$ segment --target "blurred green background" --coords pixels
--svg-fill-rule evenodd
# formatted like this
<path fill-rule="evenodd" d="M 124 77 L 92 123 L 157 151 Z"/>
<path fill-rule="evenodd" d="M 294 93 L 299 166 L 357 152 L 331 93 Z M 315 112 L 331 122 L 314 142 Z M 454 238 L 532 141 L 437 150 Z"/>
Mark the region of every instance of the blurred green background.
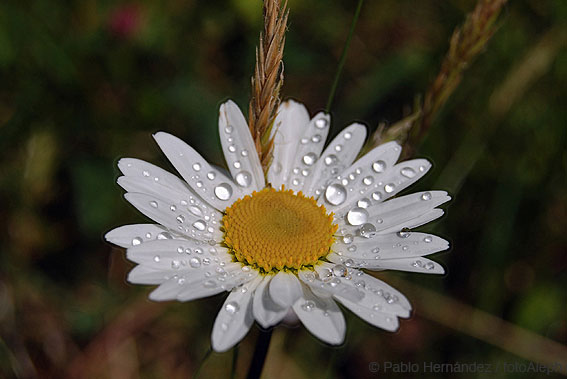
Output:
<path fill-rule="evenodd" d="M 224 166 L 216 124 L 218 105 L 229 97 L 247 110 L 255 47 L 262 24 L 260 0 L 175 0 L 164 2 L 9 0 L 0 2 L 0 217 L 4 226 L 0 231 L 0 377 L 86 377 L 131 378 L 190 377 L 207 350 L 214 317 L 225 296 L 184 303 L 153 303 L 146 299 L 151 288 L 126 284 L 125 277 L 131 267 L 122 250 L 103 242 L 103 233 L 119 225 L 147 221 L 121 197 L 116 162 L 121 157 L 138 157 L 172 170 L 150 136 L 161 129 L 185 139 L 213 163 Z M 470 65 L 459 88 L 447 103 L 415 155 L 435 162 L 430 174 L 411 190 L 447 189 L 454 197 L 444 218 L 425 228 L 452 241 L 452 251 L 435 256 L 448 268 L 445 277 L 389 272 L 378 275 L 405 293 L 415 307 L 413 316 L 395 334 L 375 329 L 347 312 L 347 342 L 340 348 L 325 347 L 302 327 L 276 327 L 265 370 L 266 377 L 378 377 L 367 369 L 369 362 L 503 363 L 560 362 L 567 374 L 567 232 L 566 134 L 567 118 L 567 1 L 558 0 L 510 1 L 499 18 L 497 31 L 486 50 Z M 424 92 L 438 71 L 452 33 L 476 3 L 471 0 L 382 0 L 365 2 L 332 110 L 334 135 L 351 121 L 363 121 L 373 131 L 380 122 L 394 123 L 406 114 L 416 95 Z M 285 54 L 284 96 L 304 102 L 312 114 L 324 108 L 356 1 L 289 0 L 291 12 Z M 203 367 L 203 377 L 228 377 L 233 354 L 229 353 L 211 355 Z M 259 329 L 255 326 L 240 345 L 237 374 L 244 377 Z M 423 377 L 479 377 L 483 374 L 422 373 Z M 501 369 L 494 377 L 518 377 Z"/>

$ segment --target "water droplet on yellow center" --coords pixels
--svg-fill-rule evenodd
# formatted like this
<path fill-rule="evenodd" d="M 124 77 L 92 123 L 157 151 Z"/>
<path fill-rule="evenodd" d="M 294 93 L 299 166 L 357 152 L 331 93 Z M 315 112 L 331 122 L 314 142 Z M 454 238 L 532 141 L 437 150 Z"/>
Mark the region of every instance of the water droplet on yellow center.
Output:
<path fill-rule="evenodd" d="M 337 231 L 338 225 L 333 224 L 333 214 L 327 214 L 324 206 L 319 206 L 314 199 L 305 197 L 301 192 L 294 194 L 292 190 L 284 190 L 278 191 L 272 188 L 266 188 L 259 192 L 254 192 L 237 201 L 231 206 L 226 209 L 223 221 L 225 232 L 224 242 L 234 255 L 235 259 L 243 263 L 260 268 L 267 272 L 281 270 L 285 268 L 294 269 L 299 269 L 304 266 L 313 265 L 328 254 L 330 247 L 334 240 L 333 235 Z"/>

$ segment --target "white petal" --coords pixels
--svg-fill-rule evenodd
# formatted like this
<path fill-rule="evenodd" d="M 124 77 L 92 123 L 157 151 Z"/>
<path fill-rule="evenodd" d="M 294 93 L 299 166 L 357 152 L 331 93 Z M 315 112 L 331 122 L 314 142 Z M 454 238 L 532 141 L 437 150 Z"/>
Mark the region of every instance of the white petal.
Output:
<path fill-rule="evenodd" d="M 399 231 L 403 228 L 411 228 L 425 223 L 421 217 L 430 213 L 436 207 L 450 200 L 451 199 L 445 191 L 426 191 L 403 196 L 383 202 L 376 203 L 365 209 L 368 214 L 366 222 L 372 224 L 375 228 L 377 234 L 386 234 Z M 349 212 L 341 213 L 336 217 L 340 226 L 339 229 L 339 234 L 346 234 L 359 235 L 360 225 L 353 226 L 348 222 Z M 437 211 L 435 214 L 441 216 Z M 428 215 L 425 219 L 429 219 Z"/>
<path fill-rule="evenodd" d="M 129 272 L 127 280 L 131 283 L 138 284 L 160 284 L 164 282 L 170 278 L 168 271 L 160 270 L 153 269 L 143 265 L 137 265 Z"/>
<path fill-rule="evenodd" d="M 359 317 L 374 326 L 390 331 L 396 331 L 399 326 L 399 322 L 396 316 L 391 314 L 378 311 L 375 311 L 371 308 L 366 307 L 359 304 L 343 298 L 337 297 L 340 302 Z"/>
<path fill-rule="evenodd" d="M 237 199 L 243 197 L 243 191 L 232 180 L 208 164 L 194 149 L 178 138 L 167 133 L 161 132 L 157 132 L 154 137 L 161 149 L 173 165 L 193 190 L 207 202 L 219 210 L 222 211 Z"/>
<path fill-rule="evenodd" d="M 282 271 L 280 271 L 271 279 L 269 286 L 269 293 L 272 300 L 279 306 L 286 309 L 293 305 L 298 298 L 300 297 L 302 292 L 300 283 L 296 275 Z"/>
<path fill-rule="evenodd" d="M 276 304 L 271 298 L 269 294 L 269 284 L 273 276 L 265 276 L 262 281 L 255 290 L 253 304 L 253 311 L 254 317 L 262 327 L 266 329 L 279 323 L 286 315 L 288 311 L 288 308 L 283 308 Z"/>
<path fill-rule="evenodd" d="M 227 252 L 227 248 L 219 246 L 212 246 L 200 243 L 194 240 L 160 240 L 149 242 L 128 248 L 126 257 L 132 261 L 156 269 L 168 270 L 171 269 L 181 269 L 202 270 L 211 265 L 216 265 L 222 262 L 231 262 L 232 258 Z"/>
<path fill-rule="evenodd" d="M 358 154 L 365 140 L 367 132 L 366 127 L 361 124 L 355 123 L 344 129 L 332 140 L 320 157 L 312 171 L 312 175 L 307 178 L 303 191 L 308 196 L 315 195 L 317 196 L 323 193 L 329 181 L 335 176 L 342 172 L 345 168 L 350 166 Z"/>
<path fill-rule="evenodd" d="M 357 288 L 351 285 L 348 280 L 341 277 L 328 278 L 329 280 L 324 281 L 315 275 L 313 271 L 307 270 L 302 270 L 298 272 L 298 276 L 312 291 L 316 296 L 328 298 L 333 295 L 340 295 L 345 298 L 351 299 L 353 301 L 360 301 L 365 295 Z M 332 267 L 333 265 L 323 265 Z"/>
<path fill-rule="evenodd" d="M 227 298 L 218 314 L 214 324 L 211 338 L 213 350 L 217 352 L 224 352 L 231 348 L 241 340 L 246 335 L 254 321 L 252 310 L 252 295 L 261 278 L 257 278 L 249 283 L 244 293 L 241 288 L 237 288 L 232 291 Z"/>
<path fill-rule="evenodd" d="M 274 138 L 274 142 L 273 159 L 267 175 L 268 181 L 274 188 L 278 189 L 287 182 L 291 168 L 292 162 L 297 150 L 298 144 L 309 121 L 309 114 L 304 105 L 291 100 L 282 103 L 279 108 L 272 131 Z"/>
<path fill-rule="evenodd" d="M 339 253 L 345 259 L 351 258 L 358 259 L 393 259 L 424 256 L 448 249 L 449 245 L 448 241 L 436 236 L 426 233 L 411 232 L 403 233 L 391 233 L 383 235 L 378 235 L 369 239 L 358 237 L 354 237 L 353 243 L 347 244 L 343 243 L 341 239 L 332 246 L 333 251 Z"/>
<path fill-rule="evenodd" d="M 309 177 L 315 175 L 314 166 L 320 155 L 326 140 L 330 127 L 330 115 L 320 112 L 311 120 L 304 130 L 300 139 L 297 143 L 297 150 L 293 158 L 291 165 L 291 171 L 285 185 L 289 188 L 297 192 L 304 189 L 304 185 L 308 183 Z"/>
<path fill-rule="evenodd" d="M 315 336 L 325 342 L 334 345 L 340 345 L 344 340 L 346 325 L 344 317 L 341 311 L 335 302 L 330 298 L 322 298 L 315 296 L 307 286 L 302 286 L 303 292 L 302 296 L 297 300 L 293 306 L 293 310 L 306 328 Z"/>
<path fill-rule="evenodd" d="M 358 267 L 373 270 L 393 270 L 424 273 L 429 274 L 444 274 L 445 272 L 444 268 L 439 263 L 423 257 L 414 257 L 412 258 L 386 259 L 359 259 L 349 258 L 351 267 Z M 327 256 L 328 260 L 335 263 L 345 263 L 346 261 L 345 257 L 341 256 L 336 253 L 332 253 Z"/>
<path fill-rule="evenodd" d="M 195 215 L 195 211 L 200 211 L 201 208 L 192 206 L 188 207 L 178 206 L 172 203 L 169 199 L 147 194 L 129 192 L 123 196 L 141 212 L 148 217 L 171 230 L 188 237 L 203 240 L 219 240 L 223 237 L 220 228 L 220 216 L 216 216 L 216 213 L 210 213 L 209 220 L 206 220 L 207 217 L 199 217 Z M 119 182 L 123 183 L 131 178 L 121 177 L 125 180 Z M 164 190 L 164 195 L 168 192 Z"/>
<path fill-rule="evenodd" d="M 249 128 L 243 115 L 239 108 L 233 101 L 230 100 L 221 105 L 219 113 L 219 134 L 226 162 L 234 180 L 242 189 L 243 193 L 247 194 L 253 191 L 258 191 L 265 187 L 264 175 Z"/>
<path fill-rule="evenodd" d="M 105 239 L 110 242 L 119 246 L 127 248 L 133 246 L 157 239 L 165 239 L 166 236 L 172 238 L 185 240 L 185 238 L 180 236 L 175 235 L 175 236 L 168 232 L 168 229 L 160 225 L 150 224 L 133 224 L 131 225 L 125 225 L 114 229 L 110 231 L 105 235 Z"/>
<path fill-rule="evenodd" d="M 187 183 L 186 183 L 176 176 L 161 168 L 145 161 L 133 158 L 123 158 L 118 161 L 118 166 L 121 172 L 126 176 L 144 178 L 150 182 L 160 183 L 162 185 L 176 190 L 180 192 L 185 192 L 189 190 Z"/>

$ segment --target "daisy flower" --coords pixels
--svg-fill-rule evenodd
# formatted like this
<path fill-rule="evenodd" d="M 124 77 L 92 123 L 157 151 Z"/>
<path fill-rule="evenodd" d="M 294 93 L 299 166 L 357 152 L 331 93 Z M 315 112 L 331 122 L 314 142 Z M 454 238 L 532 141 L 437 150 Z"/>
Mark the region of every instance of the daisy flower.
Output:
<path fill-rule="evenodd" d="M 159 146 L 183 179 L 147 162 L 131 158 L 120 159 L 118 166 L 123 175 L 116 182 L 127 191 L 124 198 L 156 223 L 123 226 L 106 233 L 106 240 L 127 249 L 127 258 L 138 264 L 128 275 L 129 283 L 159 285 L 148 297 L 157 301 L 172 300 L 187 301 L 214 295 L 225 291 L 230 292 L 216 318 L 212 333 L 212 348 L 219 352 L 228 350 L 242 339 L 256 320 L 264 329 L 277 325 L 291 309 L 311 333 L 326 343 L 337 345 L 344 341 L 346 324 L 338 302 L 372 325 L 391 331 L 397 330 L 400 318 L 410 317 L 411 305 L 402 293 L 362 270 L 397 270 L 439 274 L 444 272 L 443 266 L 423 256 L 448 249 L 448 242 L 430 234 L 409 231 L 442 216 L 443 210 L 435 208 L 451 199 L 445 191 L 429 191 L 394 197 L 425 174 L 432 165 L 424 158 L 397 163 L 402 148 L 393 141 L 377 147 L 355 161 L 366 137 L 366 127 L 355 122 L 337 135 L 323 151 L 330 124 L 330 115 L 321 112 L 311 119 L 307 110 L 300 102 L 288 101 L 280 105 L 273 129 L 274 146 L 272 162 L 265 178 L 246 120 L 236 103 L 229 101 L 220 106 L 219 129 L 222 148 L 230 173 L 208 163 L 198 152 L 178 138 L 163 132 L 153 135 Z"/>

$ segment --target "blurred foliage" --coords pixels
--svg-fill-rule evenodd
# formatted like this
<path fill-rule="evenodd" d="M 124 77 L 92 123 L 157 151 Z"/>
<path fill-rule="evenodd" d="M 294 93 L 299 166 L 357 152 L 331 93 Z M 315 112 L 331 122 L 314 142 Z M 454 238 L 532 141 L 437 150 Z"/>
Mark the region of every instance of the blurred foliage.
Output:
<path fill-rule="evenodd" d="M 261 2 L 251 0 L 150 2 L 11 0 L 0 2 L 0 213 L 4 226 L 0 231 L 0 377 L 188 377 L 208 348 L 211 328 L 223 296 L 186 303 L 155 304 L 145 299 L 150 289 L 125 283 L 125 276 L 132 266 L 124 257 L 124 252 L 101 241 L 105 232 L 118 225 L 145 221 L 120 195 L 115 164 L 120 157 L 138 157 L 171 169 L 150 136 L 161 129 L 183 138 L 214 164 L 224 165 L 216 125 L 218 104 L 230 97 L 245 109 L 249 98 L 255 46 L 261 26 Z M 452 240 L 452 252 L 438 256 L 448 269 L 445 278 L 393 272 L 379 276 L 398 285 L 416 305 L 413 319 L 403 322 L 398 333 L 381 332 L 348 313 L 348 338 L 341 348 L 325 347 L 303 328 L 277 327 L 266 365 L 266 377 L 373 377 L 368 362 L 528 362 L 503 348 L 490 343 L 450 324 L 453 300 L 565 345 L 567 338 L 567 236 L 566 130 L 567 122 L 567 2 L 559 0 L 518 0 L 509 3 L 498 21 L 498 30 L 484 53 L 475 59 L 415 154 L 433 160 L 433 171 L 414 189 L 448 189 L 454 198 L 445 217 L 425 228 Z M 353 120 L 362 120 L 374 131 L 379 123 L 393 124 L 409 113 L 416 94 L 423 93 L 438 72 L 451 35 L 475 4 L 472 0 L 429 1 L 385 0 L 365 2 L 332 110 L 334 134 Z M 313 114 L 325 105 L 356 1 L 289 0 L 291 12 L 285 55 L 284 97 L 298 98 Z M 212 354 L 203 368 L 204 377 L 227 377 L 233 354 Z M 258 330 L 254 328 L 240 346 L 238 374 L 244 376 Z M 433 310 L 415 285 L 445 295 Z M 470 326 L 490 334 L 496 325 L 487 323 Z"/>

